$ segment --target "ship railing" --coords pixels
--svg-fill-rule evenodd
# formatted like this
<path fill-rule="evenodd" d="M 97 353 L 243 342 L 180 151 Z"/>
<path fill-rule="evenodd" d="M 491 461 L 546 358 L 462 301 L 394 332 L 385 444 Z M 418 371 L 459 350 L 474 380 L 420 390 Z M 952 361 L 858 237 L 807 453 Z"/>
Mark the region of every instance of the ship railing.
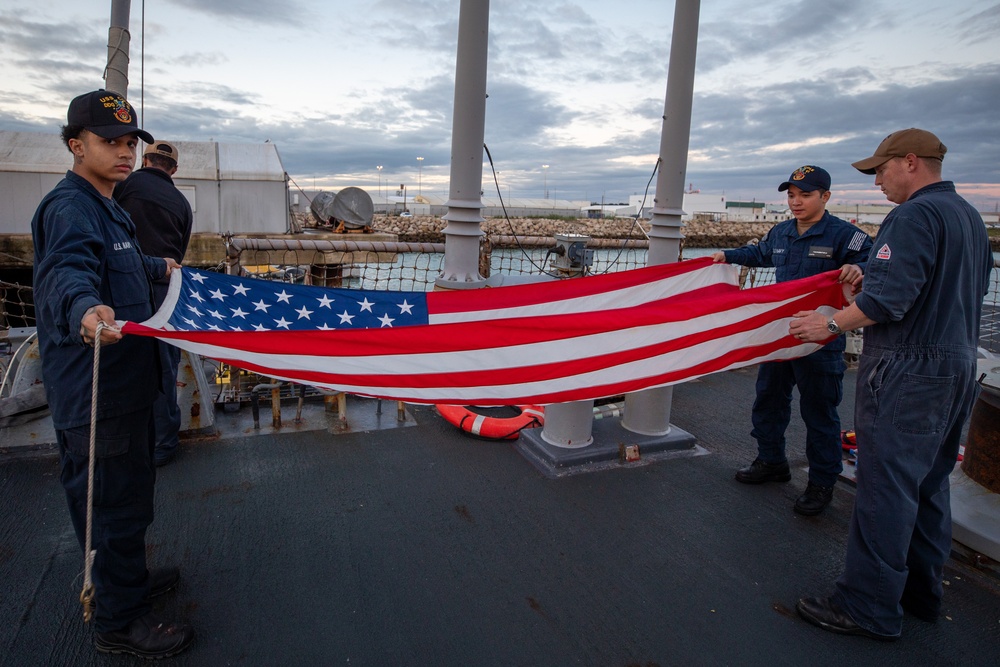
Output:
<path fill-rule="evenodd" d="M 432 291 L 443 262 L 445 245 L 441 243 L 413 242 L 377 242 L 341 240 L 259 238 L 226 236 L 226 256 L 215 268 L 232 273 L 282 281 L 371 290 Z M 480 243 L 480 271 L 484 278 L 497 273 L 514 275 L 537 274 L 548 270 L 546 255 L 553 245 L 552 237 L 486 234 Z M 31 286 L 0 280 L 0 357 L 8 346 L 8 332 L 36 326 Z M 614 239 L 592 238 L 586 246 L 595 250 L 592 274 L 619 271 L 645 266 L 648 243 L 645 239 Z M 1000 264 L 995 263 L 984 304 L 981 331 L 981 348 L 1000 356 Z M 746 269 L 741 272 L 741 286 L 745 288 L 761 286 L 774 282 L 773 269 Z"/>

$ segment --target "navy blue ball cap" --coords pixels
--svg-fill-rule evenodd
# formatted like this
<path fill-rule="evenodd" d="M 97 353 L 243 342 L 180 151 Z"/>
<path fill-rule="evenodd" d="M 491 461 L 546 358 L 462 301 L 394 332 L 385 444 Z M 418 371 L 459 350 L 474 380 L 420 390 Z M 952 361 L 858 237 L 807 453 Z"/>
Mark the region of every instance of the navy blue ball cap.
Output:
<path fill-rule="evenodd" d="M 69 106 L 67 116 L 68 126 L 81 126 L 87 130 L 105 139 L 114 139 L 133 132 L 146 143 L 150 144 L 154 142 L 153 136 L 138 127 L 136 115 L 133 108 L 121 94 L 102 89 L 81 95 L 72 100 Z"/>
<path fill-rule="evenodd" d="M 780 192 L 786 191 L 790 186 L 794 186 L 804 191 L 825 190 L 829 190 L 831 185 L 831 177 L 827 171 L 819 167 L 811 165 L 805 165 L 794 171 L 790 176 L 788 180 L 779 185 L 778 190 Z"/>

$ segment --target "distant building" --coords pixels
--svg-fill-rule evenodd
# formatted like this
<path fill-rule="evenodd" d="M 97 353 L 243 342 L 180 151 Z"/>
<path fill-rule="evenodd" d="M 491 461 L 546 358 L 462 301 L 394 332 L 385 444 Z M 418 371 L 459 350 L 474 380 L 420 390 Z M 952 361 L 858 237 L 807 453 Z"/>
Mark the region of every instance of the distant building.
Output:
<path fill-rule="evenodd" d="M 684 212 L 681 220 L 699 220 L 716 221 L 726 219 L 726 203 L 725 196 L 720 194 L 708 194 L 697 192 L 686 192 L 683 196 L 682 208 Z M 634 216 L 642 205 L 641 219 L 647 219 L 652 215 L 653 203 L 653 195 L 637 195 L 630 196 L 628 209 L 620 210 L 619 215 L 625 215 Z"/>
<path fill-rule="evenodd" d="M 848 221 L 854 224 L 871 224 L 880 225 L 888 214 L 893 210 L 894 205 L 890 204 L 835 204 L 827 206 L 827 210 L 833 215 Z"/>
<path fill-rule="evenodd" d="M 731 221 L 757 222 L 766 220 L 766 206 L 764 202 L 750 201 L 752 202 L 730 201 L 726 203 L 726 218 Z"/>

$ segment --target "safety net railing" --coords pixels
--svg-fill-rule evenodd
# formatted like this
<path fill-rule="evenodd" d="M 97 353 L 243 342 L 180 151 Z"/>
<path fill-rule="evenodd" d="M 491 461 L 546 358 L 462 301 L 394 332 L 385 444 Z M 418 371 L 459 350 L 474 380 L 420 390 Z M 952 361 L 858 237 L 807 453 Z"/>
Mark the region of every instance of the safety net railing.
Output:
<path fill-rule="evenodd" d="M 441 271 L 446 244 L 366 241 L 258 238 L 229 236 L 225 238 L 226 256 L 214 269 L 271 280 L 370 290 L 431 291 Z M 484 277 L 497 274 L 527 275 L 551 272 L 553 238 L 539 236 L 485 235 L 480 244 L 479 270 Z M 587 273 L 596 274 L 639 268 L 646 265 L 648 240 L 591 238 L 586 245 L 595 254 Z M 0 339 L 11 329 L 35 327 L 35 316 L 31 286 L 0 280 Z M 995 265 L 984 304 L 981 331 L 981 348 L 1000 356 L 1000 270 Z M 743 268 L 739 282 L 744 289 L 774 283 L 774 269 Z M 713 249 L 683 249 L 682 258 L 688 259 L 712 253 Z"/>

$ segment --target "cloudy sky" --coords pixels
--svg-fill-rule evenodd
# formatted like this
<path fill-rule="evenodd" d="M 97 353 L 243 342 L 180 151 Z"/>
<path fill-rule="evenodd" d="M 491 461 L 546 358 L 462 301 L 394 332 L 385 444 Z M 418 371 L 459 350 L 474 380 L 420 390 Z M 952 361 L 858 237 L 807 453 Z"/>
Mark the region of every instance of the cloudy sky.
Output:
<path fill-rule="evenodd" d="M 888 132 L 914 125 L 935 131 L 949 148 L 944 174 L 983 211 L 1000 206 L 1000 4 L 995 0 L 828 0 L 702 0 L 687 181 L 700 191 L 735 198 L 782 202 L 776 186 L 801 164 L 819 164 L 833 173 L 835 203 L 885 202 L 870 180 L 848 166 L 869 155 Z M 160 139 L 276 143 L 287 172 L 303 188 L 375 187 L 380 180 L 447 195 L 459 0 L 133 0 L 130 25 L 132 40 L 129 98 L 142 112 L 144 127 Z M 504 196 L 559 198 L 620 201 L 645 190 L 659 147 L 674 6 L 672 0 L 495 0 L 491 3 L 486 141 L 497 167 Z M 57 133 L 71 97 L 102 86 L 111 0 L 0 0 L 0 129 Z M 484 189 L 492 190 L 492 177 L 484 172 Z"/>

